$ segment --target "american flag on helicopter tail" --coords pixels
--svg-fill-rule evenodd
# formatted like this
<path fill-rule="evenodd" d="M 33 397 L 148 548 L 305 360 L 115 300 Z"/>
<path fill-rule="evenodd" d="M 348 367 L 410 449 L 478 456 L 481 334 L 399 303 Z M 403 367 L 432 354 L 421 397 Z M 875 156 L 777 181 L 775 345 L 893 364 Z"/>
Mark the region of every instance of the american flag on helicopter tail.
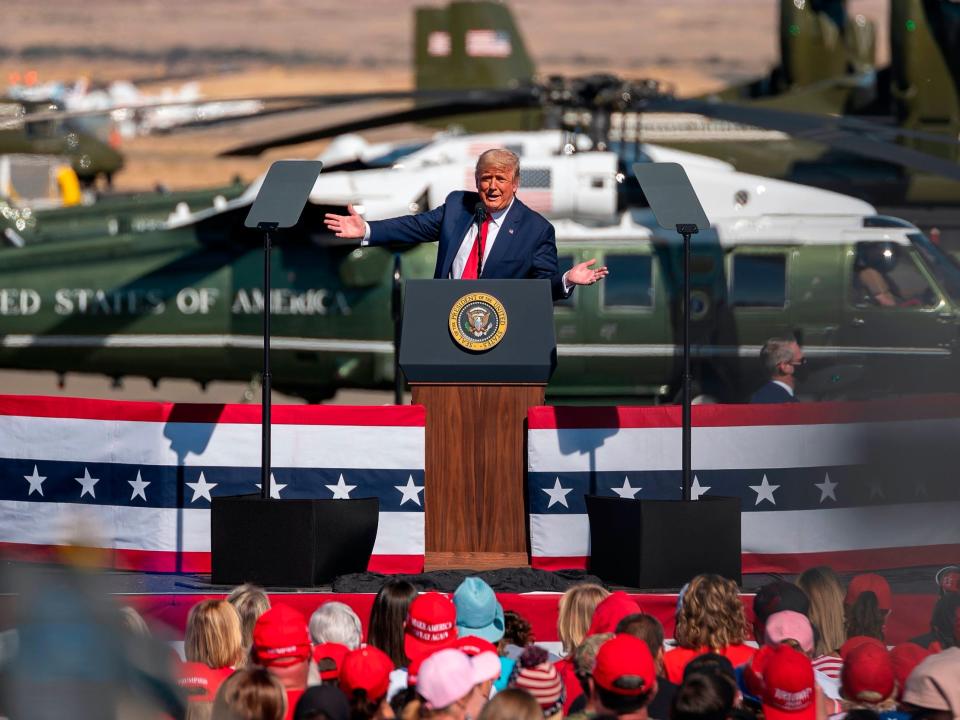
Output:
<path fill-rule="evenodd" d="M 519 188 L 516 196 L 527 206 L 540 213 L 550 213 L 553 209 L 552 198 L 552 172 L 550 168 L 525 168 L 521 167 Z"/>
<path fill-rule="evenodd" d="M 474 29 L 466 31 L 465 40 L 465 52 L 468 57 L 484 57 L 505 58 L 510 56 L 512 52 L 512 45 L 509 31 L 500 30 Z"/>
<path fill-rule="evenodd" d="M 960 485 L 955 480 L 960 461 L 960 397 L 868 403 L 818 403 L 783 405 L 694 406 L 692 442 L 693 500 L 703 495 L 740 497 L 742 505 L 741 525 L 744 572 L 796 572 L 821 563 L 842 571 L 955 562 L 960 555 Z M 630 500 L 680 498 L 681 412 L 679 407 L 639 408 L 537 407 L 528 412 L 528 495 L 533 566 L 545 569 L 586 566 L 589 554 L 589 525 L 584 499 L 585 494 L 616 496 Z M 670 538 L 663 538 L 663 551 L 669 554 Z"/>
<path fill-rule="evenodd" d="M 208 572 L 210 568 L 210 506 L 212 497 L 260 492 L 260 406 L 124 402 L 44 397 L 0 396 L 0 547 L 30 553 L 75 543 L 107 549 L 114 567 L 163 572 Z M 424 561 L 424 410 L 422 406 L 370 407 L 320 406 L 274 406 L 272 420 L 273 497 L 286 498 L 380 498 L 380 519 L 370 570 L 385 572 L 420 572 Z"/>

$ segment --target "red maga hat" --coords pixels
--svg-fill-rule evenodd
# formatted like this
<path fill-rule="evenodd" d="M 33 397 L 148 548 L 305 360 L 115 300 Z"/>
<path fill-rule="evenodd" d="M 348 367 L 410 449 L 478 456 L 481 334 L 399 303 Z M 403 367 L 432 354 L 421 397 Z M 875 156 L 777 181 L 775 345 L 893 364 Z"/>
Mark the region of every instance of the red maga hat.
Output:
<path fill-rule="evenodd" d="M 895 674 L 890 655 L 886 648 L 872 643 L 864 643 L 849 652 L 845 658 L 841 673 L 841 694 L 848 700 L 869 703 L 879 703 L 893 695 L 895 687 Z"/>
<path fill-rule="evenodd" d="M 814 674 L 810 659 L 801 652 L 794 649 L 788 645 L 780 645 L 773 648 L 763 670 L 763 691 L 761 703 L 766 720 L 816 720 L 816 698 Z"/>
<path fill-rule="evenodd" d="M 620 634 L 602 644 L 597 653 L 593 675 L 595 683 L 600 687 L 613 693 L 626 696 L 638 696 L 647 693 L 654 687 L 656 680 L 654 661 L 646 643 L 638 638 L 627 634 Z"/>
<path fill-rule="evenodd" d="M 854 576 L 849 583 L 844 601 L 846 605 L 853 605 L 861 594 L 868 591 L 873 592 L 877 598 L 880 609 L 888 611 L 892 608 L 892 595 L 890 587 L 886 579 L 879 575 L 872 574 L 862 574 Z"/>
<path fill-rule="evenodd" d="M 405 625 L 404 649 L 407 657 L 413 660 L 424 657 L 440 649 L 453 646 L 457 640 L 456 619 L 456 607 L 447 596 L 436 592 L 429 592 L 420 595 L 413 600 L 409 607 Z"/>
<path fill-rule="evenodd" d="M 348 652 L 343 659 L 340 672 L 340 688 L 347 695 L 348 699 L 352 697 L 354 690 L 361 689 L 365 690 L 369 700 L 376 701 L 384 697 L 389 687 L 389 677 L 395 666 L 387 654 L 373 646 L 368 645 Z"/>
<path fill-rule="evenodd" d="M 272 607 L 257 619 L 253 633 L 253 649 L 260 664 L 267 666 L 288 666 L 308 660 L 311 653 L 311 643 L 306 621 L 301 613 L 287 605 L 279 604 Z"/>

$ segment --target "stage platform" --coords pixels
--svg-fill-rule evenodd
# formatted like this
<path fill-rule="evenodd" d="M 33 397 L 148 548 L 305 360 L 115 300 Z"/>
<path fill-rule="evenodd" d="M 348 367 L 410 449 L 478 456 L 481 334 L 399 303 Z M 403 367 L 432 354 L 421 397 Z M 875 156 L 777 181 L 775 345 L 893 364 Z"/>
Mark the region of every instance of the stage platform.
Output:
<path fill-rule="evenodd" d="M 319 605 L 332 600 L 346 603 L 356 611 L 364 626 L 364 633 L 376 591 L 388 577 L 403 577 L 423 590 L 453 591 L 466 575 L 474 574 L 483 577 L 495 590 L 504 609 L 518 612 L 531 624 L 536 640 L 549 645 L 557 644 L 556 628 L 559 598 L 565 588 L 573 583 L 597 580 L 583 571 L 545 572 L 524 567 L 484 572 L 448 570 L 413 575 L 390 576 L 368 573 L 339 577 L 332 585 L 307 588 L 276 587 L 266 588 L 273 602 L 291 605 L 308 617 Z M 97 590 L 122 605 L 128 605 L 139 611 L 153 628 L 173 640 L 182 639 L 189 608 L 203 599 L 224 597 L 232 588 L 211 584 L 210 575 L 95 571 Z M 894 594 L 893 607 L 887 626 L 887 642 L 895 644 L 927 632 L 932 609 L 937 597 L 934 577 L 938 567 L 914 567 L 880 572 L 888 579 Z M 9 611 L 25 583 L 43 584 L 61 571 L 54 565 L 15 562 L 7 560 L 0 565 L 0 631 L 10 627 Z M 634 596 L 644 610 L 660 619 L 668 637 L 672 637 L 678 588 L 643 589 L 608 586 L 611 590 L 622 589 Z M 751 573 L 743 578 L 744 604 L 750 619 L 753 595 L 757 588 L 774 579 L 794 577 Z"/>

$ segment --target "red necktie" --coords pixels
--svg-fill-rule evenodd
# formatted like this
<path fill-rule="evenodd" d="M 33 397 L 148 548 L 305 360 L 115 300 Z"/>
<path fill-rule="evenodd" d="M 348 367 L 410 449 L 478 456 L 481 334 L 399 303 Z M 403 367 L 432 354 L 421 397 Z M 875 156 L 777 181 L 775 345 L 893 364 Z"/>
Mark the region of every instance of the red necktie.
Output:
<path fill-rule="evenodd" d="M 467 262 L 461 275 L 461 279 L 478 279 L 479 258 L 483 255 L 489 227 L 491 216 L 487 214 L 480 228 L 479 234 L 476 238 L 468 256 Z"/>

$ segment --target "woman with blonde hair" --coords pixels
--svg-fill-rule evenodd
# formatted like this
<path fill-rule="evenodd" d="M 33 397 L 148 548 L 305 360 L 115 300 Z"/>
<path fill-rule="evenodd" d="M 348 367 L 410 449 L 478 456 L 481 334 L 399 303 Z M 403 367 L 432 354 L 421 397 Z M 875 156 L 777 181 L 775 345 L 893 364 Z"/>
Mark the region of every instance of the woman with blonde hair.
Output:
<path fill-rule="evenodd" d="M 234 588 L 226 599 L 235 609 L 240 619 L 244 658 L 248 656 L 252 645 L 253 631 L 257 619 L 271 607 L 269 598 L 263 588 L 250 583 L 245 583 Z"/>
<path fill-rule="evenodd" d="M 743 606 L 739 596 L 739 586 L 733 581 L 711 573 L 695 576 L 682 596 L 674 634 L 678 646 L 664 655 L 664 665 L 667 677 L 672 683 L 681 684 L 683 677 L 683 670 L 688 662 L 699 655 L 710 652 L 725 656 L 736 666 L 746 664 L 757 650 L 745 644 L 748 632 L 748 626 Z"/>
<path fill-rule="evenodd" d="M 185 633 L 184 650 L 186 660 L 190 662 L 200 662 L 211 668 L 235 667 L 243 661 L 243 644 L 239 617 L 233 606 L 225 600 L 205 600 L 193 606 L 188 614 Z"/>
<path fill-rule="evenodd" d="M 583 640 L 587 633 L 595 610 L 598 604 L 611 593 L 599 585 L 586 583 L 572 586 L 563 594 L 559 602 L 558 625 L 557 623 L 558 634 L 565 656 L 570 656 Z"/>
<path fill-rule="evenodd" d="M 800 575 L 796 583 L 804 591 L 810 600 L 809 619 L 817 632 L 812 663 L 815 670 L 818 670 L 838 681 L 843 663 L 839 650 L 846 640 L 844 605 L 845 592 L 838 578 L 831 568 L 824 566 L 819 566 L 807 570 Z"/>

